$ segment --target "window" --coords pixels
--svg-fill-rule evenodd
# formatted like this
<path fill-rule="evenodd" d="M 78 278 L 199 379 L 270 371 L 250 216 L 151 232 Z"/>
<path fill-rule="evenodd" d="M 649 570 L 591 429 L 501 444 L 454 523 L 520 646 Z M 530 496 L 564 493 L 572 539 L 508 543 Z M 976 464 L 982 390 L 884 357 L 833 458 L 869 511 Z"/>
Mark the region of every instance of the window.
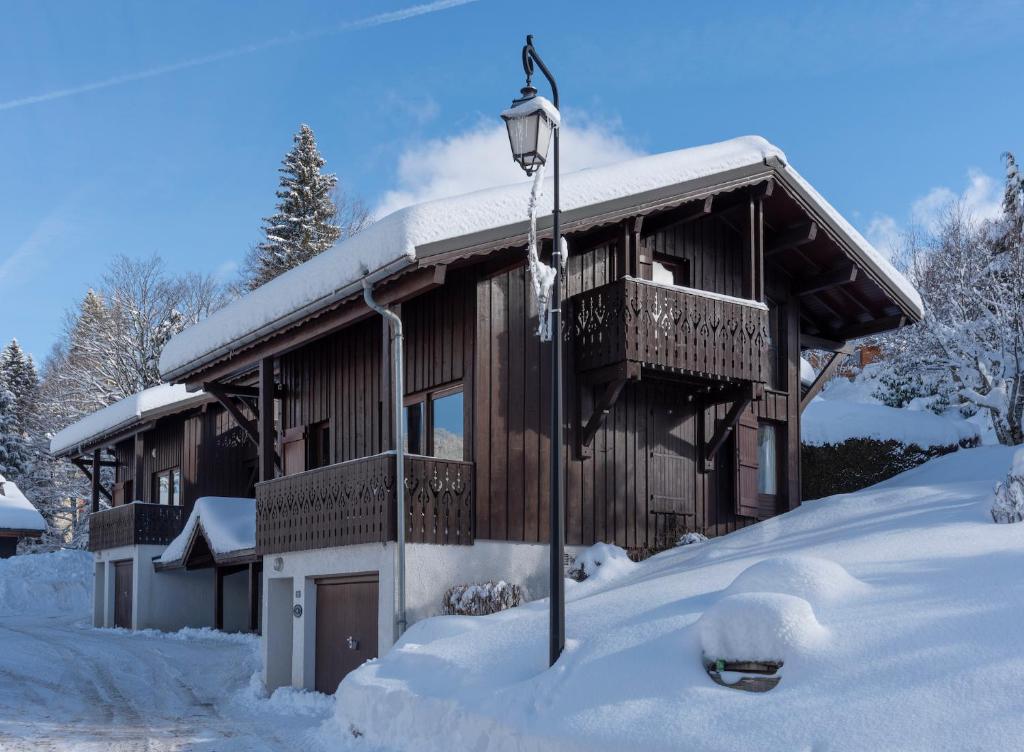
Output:
<path fill-rule="evenodd" d="M 687 260 L 668 255 L 659 254 L 654 257 L 652 272 L 652 282 L 686 287 L 690 286 L 689 271 L 689 265 Z"/>
<path fill-rule="evenodd" d="M 769 369 L 768 385 L 773 389 L 786 390 L 787 363 L 785 356 L 785 349 L 783 344 L 782 327 L 785 309 L 770 298 L 767 303 L 769 308 L 769 340 L 768 351 L 766 356 Z"/>
<path fill-rule="evenodd" d="M 405 410 L 405 423 L 406 435 L 405 448 L 408 453 L 462 461 L 465 457 L 464 402 L 462 387 L 456 386 L 407 399 Z"/>
<path fill-rule="evenodd" d="M 758 424 L 758 494 L 765 496 L 776 496 L 778 491 L 779 467 L 778 463 L 777 438 L 778 431 L 774 424 L 762 422 Z"/>
<path fill-rule="evenodd" d="M 182 503 L 181 494 L 181 474 L 179 468 L 171 468 L 154 474 L 154 498 L 156 502 L 162 505 L 178 506 Z"/>

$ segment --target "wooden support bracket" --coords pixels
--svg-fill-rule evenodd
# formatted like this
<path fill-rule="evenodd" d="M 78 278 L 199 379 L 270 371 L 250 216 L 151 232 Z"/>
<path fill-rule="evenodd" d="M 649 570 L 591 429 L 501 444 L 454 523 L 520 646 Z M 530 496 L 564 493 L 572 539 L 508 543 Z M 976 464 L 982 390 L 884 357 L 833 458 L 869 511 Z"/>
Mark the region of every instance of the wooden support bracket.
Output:
<path fill-rule="evenodd" d="M 259 445 L 258 424 L 258 404 L 253 404 L 251 399 L 258 396 L 258 389 L 251 387 L 243 387 L 227 385 L 216 382 L 207 382 L 203 384 L 203 389 L 210 394 L 226 409 L 249 439 L 258 449 Z M 246 417 L 237 403 L 236 399 L 243 400 L 256 417 L 256 421 Z M 282 467 L 280 456 L 275 452 L 274 461 L 279 471 Z M 281 391 L 279 385 L 274 385 L 275 397 Z"/>
<path fill-rule="evenodd" d="M 72 459 L 72 463 L 87 477 L 91 485 L 93 478 L 93 474 L 90 467 L 91 461 L 87 463 L 87 462 L 80 459 Z M 112 495 L 109 490 L 100 483 L 98 483 L 98 492 L 105 497 L 109 501 L 113 503 Z"/>
<path fill-rule="evenodd" d="M 597 401 L 585 426 L 582 430 L 579 442 L 580 456 L 585 457 L 592 456 L 592 443 L 597 432 L 604 423 L 612 407 L 617 400 L 626 382 L 625 378 L 607 383 L 600 397 Z"/>
<path fill-rule="evenodd" d="M 821 390 L 826 382 L 829 380 L 843 360 L 850 351 L 848 344 L 844 342 L 841 346 L 833 352 L 829 360 L 801 398 L 800 403 L 800 412 L 802 413 L 808 405 Z"/>
<path fill-rule="evenodd" d="M 746 410 L 752 401 L 752 394 L 748 394 L 734 401 L 726 416 L 716 425 L 714 435 L 706 447 L 703 468 L 703 472 L 711 472 L 714 468 L 714 458 L 731 434 L 742 413 Z"/>

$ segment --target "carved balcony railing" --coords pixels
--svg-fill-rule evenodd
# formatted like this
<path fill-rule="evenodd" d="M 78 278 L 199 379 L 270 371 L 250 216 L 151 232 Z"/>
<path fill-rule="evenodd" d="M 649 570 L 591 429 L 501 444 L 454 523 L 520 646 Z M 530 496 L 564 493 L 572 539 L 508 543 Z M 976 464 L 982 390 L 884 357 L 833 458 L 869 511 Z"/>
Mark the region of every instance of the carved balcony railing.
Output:
<path fill-rule="evenodd" d="M 576 295 L 572 300 L 572 319 L 566 335 L 575 339 L 575 366 L 580 373 L 626 363 L 701 379 L 764 382 L 770 377 L 767 355 L 770 344 L 767 308 L 763 304 L 691 289 L 658 284 L 627 277 Z"/>
<path fill-rule="evenodd" d="M 133 502 L 90 514 L 89 522 L 89 549 L 94 552 L 123 546 L 144 545 L 167 545 L 182 531 L 185 519 L 183 507 Z"/>
<path fill-rule="evenodd" d="M 385 453 L 265 481 L 256 486 L 257 518 L 257 554 L 267 554 L 396 540 L 395 454 Z M 474 526 L 473 463 L 418 456 L 407 456 L 405 460 L 406 540 L 413 543 L 472 544 Z"/>

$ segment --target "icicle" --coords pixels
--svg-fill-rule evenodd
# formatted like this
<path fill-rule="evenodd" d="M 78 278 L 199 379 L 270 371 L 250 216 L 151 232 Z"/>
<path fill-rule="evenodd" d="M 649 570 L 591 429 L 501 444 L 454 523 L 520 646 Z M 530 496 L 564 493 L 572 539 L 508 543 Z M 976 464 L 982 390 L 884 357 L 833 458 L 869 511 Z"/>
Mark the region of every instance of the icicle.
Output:
<path fill-rule="evenodd" d="M 536 220 L 538 206 L 542 190 L 546 166 L 542 165 L 535 173 L 528 206 L 529 218 L 528 247 L 528 265 L 538 308 L 538 335 L 541 341 L 551 341 L 550 300 L 556 272 L 553 266 L 546 265 L 540 260 L 537 245 Z"/>

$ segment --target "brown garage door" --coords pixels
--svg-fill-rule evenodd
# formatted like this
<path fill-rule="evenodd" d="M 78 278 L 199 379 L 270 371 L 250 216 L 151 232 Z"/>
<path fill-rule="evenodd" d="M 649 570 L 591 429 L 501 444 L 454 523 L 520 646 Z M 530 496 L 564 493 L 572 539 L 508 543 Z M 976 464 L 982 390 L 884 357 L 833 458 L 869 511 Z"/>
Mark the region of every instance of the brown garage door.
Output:
<path fill-rule="evenodd" d="M 114 610 L 114 626 L 132 629 L 133 562 L 129 560 L 114 562 L 115 573 L 114 580 L 114 593 L 115 597 Z"/>
<path fill-rule="evenodd" d="M 316 594 L 316 669 L 315 682 L 316 690 L 328 694 L 334 693 L 342 679 L 351 671 L 369 659 L 377 657 L 378 611 L 378 575 L 374 573 L 318 580 Z"/>

